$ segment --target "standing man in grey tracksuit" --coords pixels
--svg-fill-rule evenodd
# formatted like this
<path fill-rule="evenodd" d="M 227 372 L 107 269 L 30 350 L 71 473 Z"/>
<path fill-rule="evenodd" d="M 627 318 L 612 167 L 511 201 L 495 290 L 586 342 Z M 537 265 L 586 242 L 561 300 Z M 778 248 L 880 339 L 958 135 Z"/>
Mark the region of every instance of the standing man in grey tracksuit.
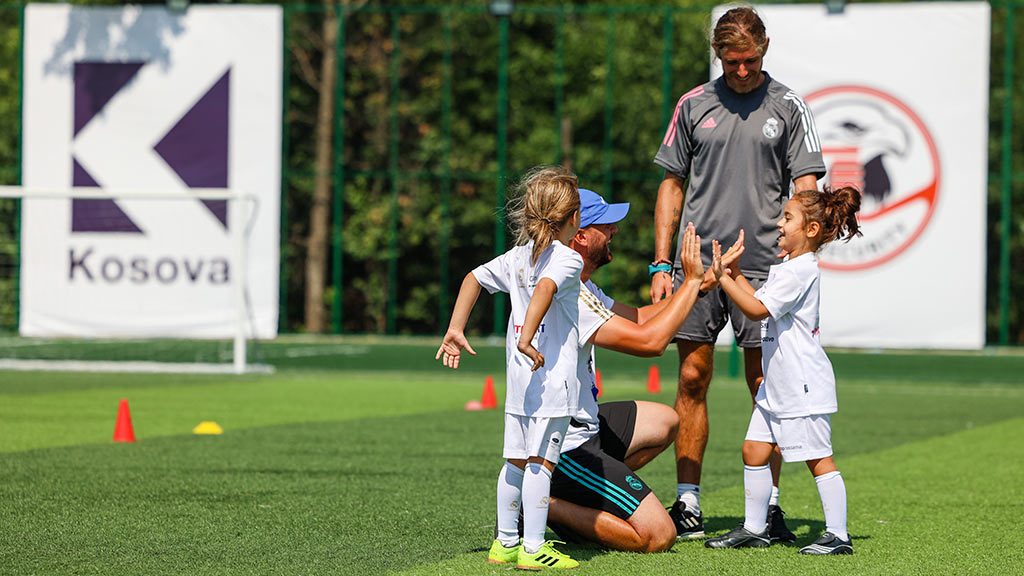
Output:
<path fill-rule="evenodd" d="M 678 253 L 672 258 L 673 237 L 687 221 L 697 223 L 697 233 L 703 240 L 702 255 L 706 268 L 711 262 L 711 239 L 732 243 L 742 231 L 746 237 L 746 249 L 739 266 L 756 289 L 767 277 L 768 267 L 778 262 L 776 225 L 793 185 L 794 190 L 817 189 L 817 179 L 824 175 L 825 167 L 811 112 L 799 96 L 761 69 L 769 42 L 763 22 L 751 7 L 729 9 L 715 24 L 711 45 L 723 68 L 723 75 L 681 96 L 654 162 L 666 170 L 659 188 L 655 213 L 655 252 L 650 269 L 652 302 L 660 302 L 683 282 Z M 680 538 L 704 537 L 703 515 L 700 506 L 701 467 L 708 436 L 706 397 L 712 375 L 714 343 L 729 319 L 738 343 L 744 350 L 746 381 L 753 397 L 762 379 L 759 323 L 748 320 L 710 280 L 676 335 L 680 366 L 675 408 L 680 420 L 676 446 L 678 497 L 670 512 Z M 778 476 L 781 460 L 777 453 L 772 460 L 773 497 L 769 511 L 769 529 L 773 541 L 793 541 L 795 537 L 785 526 L 778 502 Z"/>

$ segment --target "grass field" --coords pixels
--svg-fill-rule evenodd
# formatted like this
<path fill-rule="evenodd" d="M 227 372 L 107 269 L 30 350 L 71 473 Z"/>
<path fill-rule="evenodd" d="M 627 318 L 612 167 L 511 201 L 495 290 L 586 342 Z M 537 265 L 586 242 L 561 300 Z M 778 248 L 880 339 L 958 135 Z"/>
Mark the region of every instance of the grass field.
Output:
<path fill-rule="evenodd" d="M 432 364 L 433 340 L 284 339 L 261 347 L 261 358 L 278 367 L 276 374 L 244 377 L 0 372 L 0 574 L 127 574 L 509 574 L 515 571 L 483 563 L 493 524 L 493 488 L 500 463 L 501 419 L 498 412 L 463 412 L 462 404 L 479 395 L 485 373 L 502 383 L 503 348 L 485 346 L 455 374 Z M 1024 551 L 1014 529 L 1024 510 L 1024 355 L 834 354 L 841 410 L 832 420 L 836 459 L 847 483 L 854 557 L 801 558 L 794 547 L 714 552 L 695 542 L 678 543 L 670 553 L 645 556 L 566 546 L 583 563 L 577 574 L 1024 574 Z M 721 353 L 710 397 L 711 439 L 705 461 L 703 504 L 710 532 L 723 532 L 741 521 L 743 506 L 739 449 L 750 411 L 745 385 L 727 375 L 728 356 Z M 648 362 L 599 351 L 607 400 L 637 398 L 671 402 L 674 357 L 658 359 L 666 385 L 660 396 L 644 390 Z M 802 465 L 784 467 L 781 502 L 802 545 L 824 529 L 814 481 Z M 664 502 L 674 497 L 674 467 L 669 453 L 641 471 Z M 119 399 L 129 399 L 138 443 L 114 444 L 111 439 Z M 192 436 L 192 426 L 213 419 L 226 429 L 221 437 Z"/>

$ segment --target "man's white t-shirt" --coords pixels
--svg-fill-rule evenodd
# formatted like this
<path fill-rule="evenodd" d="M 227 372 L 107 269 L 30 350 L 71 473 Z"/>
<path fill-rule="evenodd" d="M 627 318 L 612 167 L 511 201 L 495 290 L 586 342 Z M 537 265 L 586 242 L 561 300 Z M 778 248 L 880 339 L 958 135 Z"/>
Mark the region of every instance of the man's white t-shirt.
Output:
<path fill-rule="evenodd" d="M 769 315 L 761 324 L 764 380 L 755 398 L 756 403 L 778 418 L 788 418 L 837 413 L 836 385 L 832 366 L 820 343 L 819 312 L 820 272 L 816 255 L 808 253 L 770 267 L 768 278 L 755 295 L 767 308 Z"/>
<path fill-rule="evenodd" d="M 595 353 L 591 339 L 598 329 L 615 314 L 610 310 L 615 301 L 589 280 L 581 286 L 579 293 L 579 356 L 577 372 L 580 387 L 579 392 L 580 396 L 578 409 L 571 422 L 563 444 L 563 452 L 575 449 L 597 433 L 599 428 L 597 395 Z"/>
<path fill-rule="evenodd" d="M 531 263 L 532 242 L 516 247 L 473 270 L 476 280 L 490 293 L 501 291 L 510 294 L 511 308 L 506 337 L 507 383 L 505 410 L 508 414 L 535 417 L 559 417 L 576 415 L 579 402 L 579 387 L 577 372 L 579 354 L 578 305 L 582 259 L 579 254 L 556 240 L 539 257 L 536 264 Z M 533 362 L 517 348 L 518 339 L 535 286 L 544 277 L 556 283 L 557 292 L 534 337 L 533 346 L 544 356 L 545 366 L 531 373 Z"/>

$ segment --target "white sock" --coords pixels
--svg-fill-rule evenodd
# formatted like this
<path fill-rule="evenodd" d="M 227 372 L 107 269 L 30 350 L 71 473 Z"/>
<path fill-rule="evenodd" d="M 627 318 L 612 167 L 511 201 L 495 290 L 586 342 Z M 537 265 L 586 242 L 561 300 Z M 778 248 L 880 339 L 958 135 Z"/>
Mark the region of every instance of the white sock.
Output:
<path fill-rule="evenodd" d="M 519 544 L 518 527 L 518 517 L 521 504 L 522 490 L 524 472 L 507 461 L 499 472 L 497 487 L 497 513 L 498 539 L 505 547 L 511 547 Z"/>
<path fill-rule="evenodd" d="M 769 500 L 769 506 L 778 506 L 779 498 L 779 489 L 777 486 L 773 486 L 771 492 L 771 496 Z"/>
<path fill-rule="evenodd" d="M 771 471 L 768 465 L 753 467 L 744 465 L 745 515 L 744 528 L 756 534 L 762 534 L 766 530 L 768 505 L 772 488 L 772 480 Z"/>
<path fill-rule="evenodd" d="M 847 529 L 847 502 L 845 484 L 838 470 L 815 477 L 824 512 L 826 529 L 837 537 L 845 541 L 849 540 Z"/>
<path fill-rule="evenodd" d="M 677 483 L 677 499 L 686 504 L 686 509 L 699 516 L 701 512 L 700 507 L 700 486 L 696 484 L 684 483 Z"/>
<path fill-rule="evenodd" d="M 527 553 L 535 553 L 544 542 L 549 504 L 551 477 L 551 472 L 541 464 L 532 462 L 527 464 L 522 486 L 522 497 L 524 518 L 523 547 Z"/>

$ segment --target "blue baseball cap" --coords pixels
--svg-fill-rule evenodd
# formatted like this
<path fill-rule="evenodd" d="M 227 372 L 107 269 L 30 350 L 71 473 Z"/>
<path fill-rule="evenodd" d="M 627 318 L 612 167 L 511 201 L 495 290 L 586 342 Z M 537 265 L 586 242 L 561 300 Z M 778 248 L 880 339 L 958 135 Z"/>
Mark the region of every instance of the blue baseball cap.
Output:
<path fill-rule="evenodd" d="M 630 205 L 626 203 L 609 204 L 597 193 L 587 189 L 579 188 L 581 206 L 580 229 L 596 224 L 609 224 L 616 223 L 624 219 L 628 213 Z"/>

